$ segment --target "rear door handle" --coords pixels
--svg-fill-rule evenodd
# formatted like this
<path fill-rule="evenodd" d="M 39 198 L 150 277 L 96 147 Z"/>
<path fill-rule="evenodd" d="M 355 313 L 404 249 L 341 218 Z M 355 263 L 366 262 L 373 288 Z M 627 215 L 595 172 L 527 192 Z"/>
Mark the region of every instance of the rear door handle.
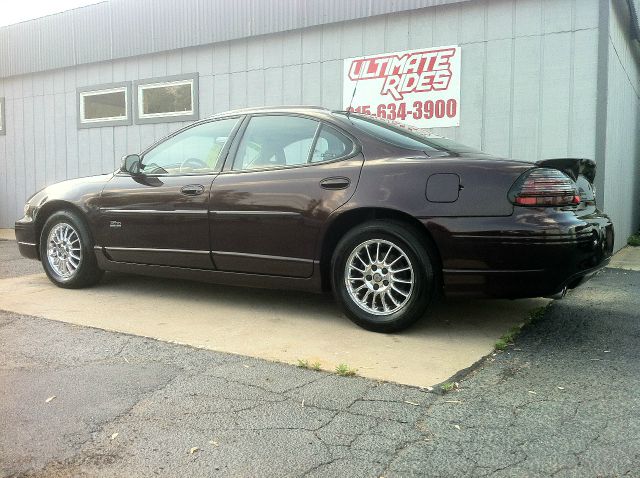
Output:
<path fill-rule="evenodd" d="M 331 178 L 326 178 L 320 181 L 320 186 L 325 189 L 331 190 L 335 190 L 346 189 L 350 184 L 350 180 L 345 177 L 329 177 Z"/>
<path fill-rule="evenodd" d="M 205 189 L 203 185 L 193 184 L 189 184 L 191 185 L 186 185 L 181 188 L 182 195 L 183 194 L 193 196 L 199 195 L 203 193 Z"/>

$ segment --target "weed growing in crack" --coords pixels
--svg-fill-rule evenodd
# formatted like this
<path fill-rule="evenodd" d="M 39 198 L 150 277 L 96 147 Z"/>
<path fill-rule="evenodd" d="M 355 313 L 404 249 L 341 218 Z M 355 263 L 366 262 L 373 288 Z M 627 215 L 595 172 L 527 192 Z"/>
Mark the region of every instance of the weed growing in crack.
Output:
<path fill-rule="evenodd" d="M 341 363 L 335 369 L 335 371 L 338 375 L 343 376 L 355 376 L 358 370 L 350 368 L 347 364 Z"/>

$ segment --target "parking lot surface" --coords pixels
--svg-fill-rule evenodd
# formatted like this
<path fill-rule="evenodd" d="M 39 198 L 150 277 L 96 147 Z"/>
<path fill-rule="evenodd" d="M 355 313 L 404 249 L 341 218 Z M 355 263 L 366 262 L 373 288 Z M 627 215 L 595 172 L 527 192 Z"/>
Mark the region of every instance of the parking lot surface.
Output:
<path fill-rule="evenodd" d="M 496 340 L 512 327 L 525 321 L 531 311 L 547 303 L 544 299 L 509 301 L 459 300 L 436 304 L 427 318 L 405 332 L 388 335 L 371 333 L 354 325 L 340 313 L 331 296 L 295 292 L 238 288 L 176 280 L 168 280 L 120 274 L 106 274 L 101 283 L 91 289 L 73 290 L 60 289 L 49 282 L 37 261 L 20 259 L 14 241 L 0 241 L 0 278 L 0 307 L 4 310 L 137 335 L 219 351 L 290 363 L 305 359 L 310 363 L 318 362 L 323 369 L 331 371 L 342 362 L 366 377 L 425 387 L 443 382 L 460 370 L 470 367 L 493 349 Z"/>
<path fill-rule="evenodd" d="M 457 390 L 444 394 L 356 377 L 343 377 L 247 357 L 199 349 L 6 312 L 0 313 L 0 470 L 2 476 L 66 477 L 71 476 L 373 476 L 640 476 L 640 295 L 640 272 L 612 270 L 604 272 L 560 302 L 553 303 L 543 318 L 526 327 L 516 343 L 462 379 Z"/>

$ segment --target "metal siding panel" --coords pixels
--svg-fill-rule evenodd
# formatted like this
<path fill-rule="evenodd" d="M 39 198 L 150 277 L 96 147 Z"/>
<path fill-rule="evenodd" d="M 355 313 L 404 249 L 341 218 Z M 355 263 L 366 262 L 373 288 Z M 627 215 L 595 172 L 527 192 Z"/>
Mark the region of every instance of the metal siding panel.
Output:
<path fill-rule="evenodd" d="M 263 40 L 263 59 L 263 68 L 279 67 L 283 65 L 283 41 L 284 35 L 280 34 L 273 34 L 260 39 L 255 39 L 258 41 Z"/>
<path fill-rule="evenodd" d="M 201 118 L 205 118 L 211 116 L 214 112 L 214 81 L 213 76 L 200 76 L 199 81 L 199 109 Z"/>
<path fill-rule="evenodd" d="M 56 158 L 63 163 L 58 167 L 65 172 L 65 178 L 74 178 L 79 177 L 84 169 L 88 149 L 84 149 L 80 146 L 79 139 L 79 133 L 77 127 L 76 106 L 76 92 L 68 92 L 63 95 L 56 95 L 55 99 L 56 103 L 56 124 L 65 126 L 63 128 L 59 126 L 56 137 L 56 149 L 61 151 L 62 155 Z M 89 130 L 84 129 L 85 133 Z"/>
<path fill-rule="evenodd" d="M 25 160 L 25 156 L 24 147 L 25 143 L 24 124 L 24 100 L 21 98 L 16 98 L 13 102 L 13 116 L 12 121 L 7 130 L 12 126 L 11 130 L 16 131 L 13 135 L 14 151 L 14 162 L 15 168 L 12 176 L 15 181 L 15 192 L 11 200 L 12 209 L 11 213 L 14 220 L 20 217 L 22 210 L 22 206 L 27 198 L 26 189 Z"/>
<path fill-rule="evenodd" d="M 342 23 L 342 41 L 340 47 L 340 57 L 341 59 L 354 57 L 362 55 L 363 49 L 364 23 L 363 21 Z"/>
<path fill-rule="evenodd" d="M 213 47 L 208 45 L 206 46 L 198 47 L 195 52 L 196 58 L 196 66 L 194 71 L 198 71 L 201 76 L 209 75 L 213 75 Z M 187 73 L 186 71 L 183 73 Z"/>
<path fill-rule="evenodd" d="M 599 0 L 580 0 L 575 2 L 575 9 L 574 13 L 575 15 L 574 28 L 577 30 L 583 29 L 598 28 L 599 14 Z"/>
<path fill-rule="evenodd" d="M 35 185 L 34 192 L 43 188 L 46 183 L 46 171 L 47 167 L 46 158 L 45 114 L 45 104 L 43 96 L 38 96 L 33 98 L 33 133 L 34 149 Z"/>
<path fill-rule="evenodd" d="M 512 78 L 512 52 L 513 44 L 511 39 L 491 41 L 487 43 L 486 73 L 485 78 L 484 121 L 485 125 L 483 133 L 483 148 L 488 152 L 505 157 L 509 156 L 510 140 L 511 106 L 510 102 Z"/>
<path fill-rule="evenodd" d="M 41 57 L 41 61 L 38 70 L 46 70 L 75 65 L 74 42 L 73 11 L 68 11 L 59 14 L 57 21 L 53 22 L 47 17 L 43 18 L 39 20 L 38 27 L 40 34 L 40 48 L 43 53 Z M 52 48 L 53 44 L 56 48 Z"/>
<path fill-rule="evenodd" d="M 564 157 L 568 154 L 569 101 L 566 100 L 571 96 L 570 86 L 571 66 L 570 44 L 571 32 L 544 36 L 543 50 L 541 110 L 539 118 L 540 123 L 539 152 L 540 158 Z"/>
<path fill-rule="evenodd" d="M 57 125 L 55 119 L 55 105 L 54 96 L 50 94 L 44 96 L 44 105 L 45 145 L 45 183 L 48 185 L 52 184 L 57 181 L 56 170 L 56 139 L 55 134 L 57 129 Z"/>
<path fill-rule="evenodd" d="M 444 5 L 446 6 L 436 7 L 436 14 L 434 36 L 434 45 L 439 46 L 458 44 L 459 22 L 459 10 L 458 5 Z"/>
<path fill-rule="evenodd" d="M 408 49 L 409 41 L 409 15 L 402 13 L 404 14 L 393 14 L 388 17 L 385 32 L 385 47 L 386 51 L 399 51 Z"/>
<path fill-rule="evenodd" d="M 292 31 L 284 34 L 283 45 L 283 66 L 302 63 L 302 35 L 301 31 Z"/>
<path fill-rule="evenodd" d="M 486 2 L 482 1 L 472 2 L 459 9 L 459 40 L 460 44 L 484 41 L 486 37 L 486 25 L 485 18 L 487 14 L 487 9 Z M 435 44 L 432 46 L 438 46 L 441 44 Z M 430 12 L 432 10 L 426 10 Z"/>
<path fill-rule="evenodd" d="M 543 27 L 545 33 L 559 32 L 563 32 L 571 30 L 573 18 L 572 5 L 573 7 L 574 0 L 543 0 Z"/>
<path fill-rule="evenodd" d="M 219 113 L 230 109 L 230 75 L 227 74 L 214 75 L 214 86 L 213 90 L 214 96 L 214 113 Z"/>
<path fill-rule="evenodd" d="M 233 109 L 243 108 L 248 106 L 247 99 L 247 74 L 244 70 L 240 72 L 232 73 L 230 79 L 230 108 Z"/>
<path fill-rule="evenodd" d="M 529 0 L 525 1 L 516 1 L 515 8 L 515 36 L 522 36 L 539 35 L 542 31 L 542 0 Z"/>
<path fill-rule="evenodd" d="M 229 54 L 230 60 L 228 73 L 229 72 L 233 73 L 238 72 L 247 72 L 247 40 L 243 39 L 243 40 L 234 41 L 229 43 Z"/>
<path fill-rule="evenodd" d="M 96 130 L 100 131 L 101 137 L 101 144 L 102 148 L 101 153 L 101 167 L 99 173 L 108 173 L 113 171 L 115 149 L 114 142 L 114 127 L 104 127 L 102 128 L 96 128 Z"/>
<path fill-rule="evenodd" d="M 153 0 L 138 0 L 133 2 L 129 0 L 110 0 L 110 7 L 111 22 L 113 33 L 112 40 L 113 58 L 124 58 L 153 52 L 153 16 L 148 13 L 153 10 L 154 6 Z"/>
<path fill-rule="evenodd" d="M 6 146 L 5 152 L 6 156 L 6 176 L 7 180 L 6 185 L 5 196 L 2 202 L 5 216 L 8 226 L 12 226 L 16 219 L 15 214 L 15 201 L 18 179 L 16 167 L 16 155 L 15 151 L 18 146 L 16 139 L 16 133 L 14 109 L 14 100 L 7 98 L 5 102 L 5 119 L 7 126 L 7 130 L 4 139 Z"/>
<path fill-rule="evenodd" d="M 75 53 L 75 60 L 77 64 L 97 62 L 111 59 L 111 24 L 110 19 L 109 3 L 105 2 L 86 7 L 72 10 L 73 16 L 73 25 Z"/>
<path fill-rule="evenodd" d="M 114 161 L 113 168 L 114 170 L 120 166 L 121 158 L 127 154 L 129 154 L 127 143 L 127 130 L 131 128 L 127 126 L 119 126 L 113 128 L 114 144 Z M 135 153 L 132 150 L 131 153 Z"/>
<path fill-rule="evenodd" d="M 385 41 L 386 21 L 386 17 L 375 17 L 368 20 L 364 25 L 363 40 L 364 51 L 361 53 L 365 55 L 381 53 L 385 51 Z"/>
<path fill-rule="evenodd" d="M 513 35 L 513 18 L 514 0 L 499 0 L 495 1 L 487 2 L 487 40 L 511 38 Z M 462 5 L 461 10 L 465 8 Z"/>
<path fill-rule="evenodd" d="M 283 67 L 277 67 L 275 68 L 270 68 L 265 70 L 265 105 L 280 105 L 284 104 L 283 97 L 284 99 L 283 88 L 284 88 L 283 81 Z"/>
<path fill-rule="evenodd" d="M 247 70 L 253 70 L 262 69 L 264 66 L 264 43 L 268 37 L 260 37 L 256 38 L 252 38 L 248 39 L 247 44 Z"/>
<path fill-rule="evenodd" d="M 321 45 L 321 61 L 325 61 L 334 60 L 340 58 L 341 53 L 342 33 L 342 25 L 338 24 L 331 24 L 322 26 Z"/>
<path fill-rule="evenodd" d="M 540 98 L 541 43 L 539 37 L 523 37 L 515 39 L 514 72 L 514 93 L 512 127 L 513 132 L 511 157 L 524 160 L 533 161 L 538 159 L 538 136 L 539 132 L 538 121 L 540 111 L 539 96 Z M 463 103 L 460 108 L 465 108 Z"/>
<path fill-rule="evenodd" d="M 264 70 L 252 70 L 247 73 L 247 105 L 251 107 L 256 106 L 264 106 L 265 88 Z"/>
<path fill-rule="evenodd" d="M 484 83 L 485 51 L 484 44 L 480 43 L 466 44 L 462 52 L 462 63 L 461 68 L 465 73 L 461 79 L 460 125 L 457 133 L 459 138 L 465 143 L 478 148 L 482 148 L 483 107 L 484 97 Z"/>
<path fill-rule="evenodd" d="M 322 28 L 313 28 L 302 31 L 302 57 L 304 62 L 308 63 L 320 61 L 322 56 Z"/>
<path fill-rule="evenodd" d="M 198 72 L 202 75 L 205 73 L 199 72 L 198 68 L 198 63 L 197 52 L 196 48 L 189 48 L 181 50 L 181 61 L 180 72 L 177 74 L 189 74 L 193 73 Z"/>
<path fill-rule="evenodd" d="M 213 46 L 213 71 L 214 75 L 222 74 L 226 74 L 230 72 L 230 50 L 229 43 L 221 43 Z"/>
<path fill-rule="evenodd" d="M 340 60 L 334 60 L 336 61 L 322 62 L 322 100 L 321 105 L 330 109 L 342 109 L 342 82 L 343 62 Z"/>
<path fill-rule="evenodd" d="M 569 156 L 595 158 L 596 103 L 598 98 L 595 93 L 597 86 L 597 74 L 598 64 L 597 60 L 598 42 L 598 31 L 594 29 L 575 32 L 573 42 L 574 54 L 573 52 L 574 62 L 571 104 L 572 104 L 570 122 L 570 141 Z"/>
<path fill-rule="evenodd" d="M 289 66 L 285 66 L 283 70 L 283 100 L 284 104 L 302 104 L 302 65 L 291 65 Z"/>
<path fill-rule="evenodd" d="M 319 105 L 322 99 L 321 82 L 321 64 L 319 63 L 306 63 L 302 65 L 302 76 L 304 80 L 302 83 L 302 103 L 306 105 Z"/>

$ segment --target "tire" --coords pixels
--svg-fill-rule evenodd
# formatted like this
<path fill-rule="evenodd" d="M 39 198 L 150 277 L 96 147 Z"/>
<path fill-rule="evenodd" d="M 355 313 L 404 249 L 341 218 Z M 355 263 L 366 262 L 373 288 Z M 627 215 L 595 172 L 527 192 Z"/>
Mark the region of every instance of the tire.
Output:
<path fill-rule="evenodd" d="M 59 287 L 73 289 L 86 287 L 94 285 L 101 279 L 104 272 L 99 269 L 93 248 L 94 244 L 91 234 L 85 223 L 76 213 L 66 210 L 53 213 L 45 223 L 40 236 L 40 255 L 44 270 L 51 281 Z"/>
<path fill-rule="evenodd" d="M 436 277 L 434 269 L 434 256 L 427 243 L 413 227 L 392 221 L 376 220 L 358 226 L 346 234 L 337 245 L 332 260 L 332 284 L 334 295 L 347 317 L 359 326 L 371 331 L 387 333 L 396 332 L 409 327 L 423 316 L 436 291 Z"/>

